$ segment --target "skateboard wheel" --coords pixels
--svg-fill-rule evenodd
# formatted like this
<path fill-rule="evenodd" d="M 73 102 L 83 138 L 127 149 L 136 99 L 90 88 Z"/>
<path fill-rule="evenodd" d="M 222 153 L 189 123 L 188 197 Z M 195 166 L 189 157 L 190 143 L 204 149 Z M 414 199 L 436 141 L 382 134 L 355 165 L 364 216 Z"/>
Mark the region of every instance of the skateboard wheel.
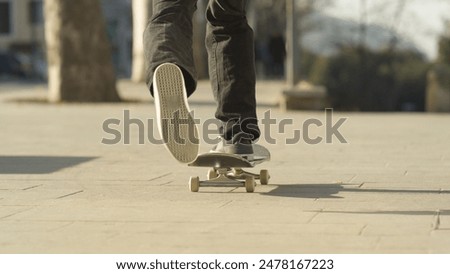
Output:
<path fill-rule="evenodd" d="M 269 182 L 270 176 L 268 170 L 261 170 L 260 173 L 260 183 L 263 185 L 267 185 Z"/>
<path fill-rule="evenodd" d="M 254 192 L 255 188 L 255 180 L 253 176 L 250 176 L 245 179 L 245 187 L 247 192 L 250 193 Z"/>
<path fill-rule="evenodd" d="M 190 177 L 189 184 L 189 188 L 191 192 L 198 192 L 200 187 L 200 182 L 199 177 Z"/>
<path fill-rule="evenodd" d="M 207 178 L 209 180 L 214 179 L 218 177 L 217 172 L 215 169 L 211 169 L 208 171 Z"/>

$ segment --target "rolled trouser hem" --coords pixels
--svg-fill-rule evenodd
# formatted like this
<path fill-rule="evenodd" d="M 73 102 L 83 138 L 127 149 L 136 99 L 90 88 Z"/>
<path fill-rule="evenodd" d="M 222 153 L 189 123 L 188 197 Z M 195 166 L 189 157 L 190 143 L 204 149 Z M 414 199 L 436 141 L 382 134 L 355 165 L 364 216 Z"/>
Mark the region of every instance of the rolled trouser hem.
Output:
<path fill-rule="evenodd" d="M 222 125 L 220 129 L 220 135 L 226 140 L 231 140 L 234 136 L 238 134 L 243 133 L 247 134 L 248 138 L 254 141 L 260 137 L 260 130 L 258 124 L 257 118 L 251 117 L 245 117 L 247 118 L 231 119 L 226 122 L 222 121 Z"/>
<path fill-rule="evenodd" d="M 172 63 L 177 65 L 181 70 L 182 71 L 185 82 L 187 95 L 188 97 L 193 94 L 196 89 L 197 85 L 197 83 L 194 72 L 190 72 L 181 65 L 180 65 L 176 62 L 166 61 L 168 62 L 161 62 L 161 64 L 155 65 L 155 69 L 160 65 L 164 63 Z M 148 77 L 147 86 L 149 90 L 152 97 L 154 97 L 153 86 L 153 80 L 154 70 L 152 70 L 152 73 L 148 75 Z"/>

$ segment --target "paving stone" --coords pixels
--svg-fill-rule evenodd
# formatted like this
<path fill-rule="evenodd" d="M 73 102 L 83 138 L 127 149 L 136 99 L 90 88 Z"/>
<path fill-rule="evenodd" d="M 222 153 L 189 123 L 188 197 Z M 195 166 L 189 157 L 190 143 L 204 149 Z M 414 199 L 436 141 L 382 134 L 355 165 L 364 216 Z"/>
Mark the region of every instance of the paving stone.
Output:
<path fill-rule="evenodd" d="M 303 140 L 289 146 L 285 140 L 309 118 L 325 121 L 324 112 L 281 112 L 275 105 L 274 90 L 282 90 L 282 82 L 258 83 L 260 105 L 258 112 L 261 118 L 268 109 L 278 123 L 270 128 L 270 135 L 276 139 L 275 144 L 264 138 L 260 141 L 271 150 L 272 160 L 258 167 L 270 169 L 271 185 L 257 187 L 255 193 L 249 194 L 242 188 L 202 188 L 200 193 L 190 193 L 186 185 L 190 176 L 206 177 L 207 168 L 192 168 L 176 163 L 161 145 L 155 145 L 145 139 L 143 144 L 139 144 L 140 128 L 134 124 L 130 129 L 130 144 L 104 145 L 101 139 L 110 137 L 101 129 L 105 120 L 112 118 L 121 120 L 120 132 L 123 136 L 124 111 L 129 111 L 131 117 L 146 122 L 154 120 L 154 105 L 144 86 L 125 81 L 118 81 L 123 97 L 138 101 L 133 103 L 107 104 L 56 104 L 17 102 L 17 99 L 45 98 L 45 88 L 9 84 L 0 96 L 0 253 L 392 253 L 450 253 L 450 187 L 449 183 L 450 153 L 450 127 L 435 127 L 450 123 L 449 115 L 413 113 L 334 113 L 333 121 L 343 117 L 348 118 L 341 130 L 349 144 L 341 143 L 309 145 Z M 190 99 L 197 118 L 204 122 L 213 116 L 215 106 L 207 82 L 201 81 L 197 92 Z M 292 118 L 293 124 L 283 132 L 279 132 L 279 121 Z M 155 134 L 156 124 L 145 124 L 143 135 Z M 323 128 L 311 128 L 310 135 L 323 137 Z M 200 152 L 206 152 L 213 146 L 202 139 Z"/>

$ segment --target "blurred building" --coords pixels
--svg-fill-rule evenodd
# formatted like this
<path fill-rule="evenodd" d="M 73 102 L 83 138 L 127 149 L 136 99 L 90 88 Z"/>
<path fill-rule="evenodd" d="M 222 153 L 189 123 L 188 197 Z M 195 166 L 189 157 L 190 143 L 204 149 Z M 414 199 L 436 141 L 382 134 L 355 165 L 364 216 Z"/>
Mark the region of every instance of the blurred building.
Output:
<path fill-rule="evenodd" d="M 32 74 L 38 74 L 45 70 L 44 53 L 44 39 L 43 0 L 0 0 L 0 51 L 4 54 L 12 55 L 19 59 L 28 77 Z"/>
<path fill-rule="evenodd" d="M 129 77 L 131 74 L 132 46 L 132 17 L 131 0 L 102 0 L 103 14 L 105 18 L 107 26 L 107 31 L 111 44 L 112 48 L 113 62 L 115 66 L 116 72 L 119 77 Z"/>
<path fill-rule="evenodd" d="M 37 44 L 42 44 L 44 40 L 43 11 L 43 0 L 0 0 L 0 50 L 4 51 L 17 49 L 18 50 L 30 50 Z"/>
<path fill-rule="evenodd" d="M 45 44 L 44 19 L 44 7 L 43 0 L 0 0 L 0 52 L 4 55 L 12 56 L 15 59 L 19 59 L 27 77 L 35 77 L 45 79 L 47 74 Z M 130 75 L 131 67 L 131 55 L 132 39 L 131 0 L 101 0 L 102 5 L 107 28 L 108 35 L 111 41 L 114 65 L 119 76 L 126 77 Z"/>

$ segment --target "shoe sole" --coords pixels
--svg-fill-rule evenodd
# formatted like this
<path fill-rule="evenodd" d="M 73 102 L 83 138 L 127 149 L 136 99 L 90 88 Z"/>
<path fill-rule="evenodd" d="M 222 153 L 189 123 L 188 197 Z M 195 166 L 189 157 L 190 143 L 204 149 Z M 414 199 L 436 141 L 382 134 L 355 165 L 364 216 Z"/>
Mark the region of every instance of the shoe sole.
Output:
<path fill-rule="evenodd" d="M 179 67 L 173 64 L 167 63 L 161 65 L 155 70 L 153 82 L 155 103 L 157 116 L 158 128 L 165 145 L 174 158 L 183 163 L 189 163 L 194 161 L 198 155 L 199 147 L 198 130 L 194 120 L 190 113 L 190 110 L 188 105 L 184 79 L 181 71 Z"/>

